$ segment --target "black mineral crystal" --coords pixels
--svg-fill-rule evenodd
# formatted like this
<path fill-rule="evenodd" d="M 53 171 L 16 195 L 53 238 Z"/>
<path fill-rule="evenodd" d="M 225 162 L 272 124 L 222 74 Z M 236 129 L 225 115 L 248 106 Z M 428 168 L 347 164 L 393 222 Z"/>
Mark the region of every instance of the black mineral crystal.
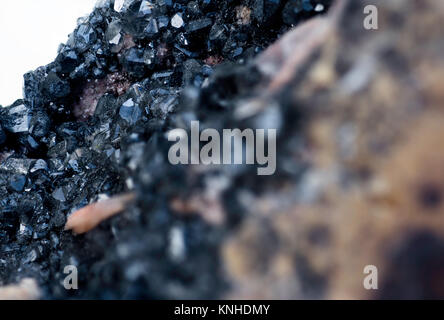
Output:
<path fill-rule="evenodd" d="M 236 106 L 251 96 L 251 91 L 261 80 L 261 75 L 250 61 L 287 31 L 309 17 L 327 12 L 331 0 L 198 0 L 194 1 L 174 0 L 101 0 L 87 18 L 82 19 L 65 44 L 61 44 L 55 61 L 24 75 L 24 98 L 0 110 L 0 285 L 16 284 L 26 277 L 36 279 L 44 299 L 85 298 L 114 299 L 130 298 L 208 299 L 222 297 L 227 287 L 220 261 L 221 240 L 243 220 L 242 197 L 258 195 L 266 188 L 273 188 L 274 180 L 295 179 L 300 169 L 285 170 L 285 164 L 278 163 L 278 174 L 265 185 L 252 166 L 218 167 L 195 171 L 192 167 L 169 164 L 167 131 L 176 128 L 189 130 L 191 121 L 199 120 L 202 128 L 256 128 L 268 123 L 281 123 L 283 139 L 298 126 L 288 119 L 295 119 L 294 113 L 283 101 L 275 101 L 271 111 L 257 113 L 254 108 L 243 117 L 234 111 Z M 135 194 L 135 200 L 127 204 L 125 212 L 103 222 L 95 229 L 79 236 L 63 229 L 69 215 L 88 205 L 128 193 Z M 63 287 L 64 267 L 69 265 L 78 267 L 79 290 L 67 290 Z M 291 151 L 298 141 L 286 140 L 286 148 Z M 222 219 L 217 218 L 222 210 Z"/>

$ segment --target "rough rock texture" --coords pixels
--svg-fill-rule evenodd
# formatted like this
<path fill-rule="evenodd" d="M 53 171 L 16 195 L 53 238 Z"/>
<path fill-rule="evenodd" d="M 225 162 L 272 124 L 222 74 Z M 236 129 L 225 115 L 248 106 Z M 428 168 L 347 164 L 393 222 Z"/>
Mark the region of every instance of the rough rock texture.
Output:
<path fill-rule="evenodd" d="M 24 99 L 0 111 L 0 132 L 0 285 L 15 284 L 30 277 L 37 280 L 44 298 L 426 298 L 444 297 L 443 168 L 444 155 L 439 145 L 443 119 L 441 81 L 444 77 L 443 42 L 439 26 L 444 16 L 444 5 L 436 0 L 412 1 L 355 0 L 319 1 L 299 0 L 279 1 L 158 1 L 103 1 L 93 13 L 79 25 L 53 63 L 25 75 Z M 278 128 L 277 170 L 274 176 L 257 176 L 255 166 L 172 166 L 167 159 L 169 144 L 165 135 L 170 128 L 188 128 L 193 119 L 199 119 L 202 128 Z M 63 231 L 67 216 L 88 204 L 129 191 L 135 192 L 138 198 L 125 212 L 102 223 L 98 228 L 78 237 Z M 78 265 L 80 281 L 78 291 L 66 291 L 61 284 L 65 265 Z M 363 6 L 372 3 L 379 7 L 379 31 L 363 29 Z M 363 290 L 364 266 L 373 264 L 379 268 L 379 291 Z M 311 18 L 330 8 L 328 16 Z"/>
<path fill-rule="evenodd" d="M 298 148 L 293 148 L 295 162 L 306 166 L 296 184 L 285 185 L 257 198 L 238 231 L 224 246 L 223 253 L 225 264 L 235 286 L 227 296 L 231 298 L 351 298 L 382 299 L 443 298 L 444 263 L 443 154 L 441 147 L 444 99 L 440 83 L 444 76 L 443 40 L 438 25 L 444 17 L 444 4 L 435 1 L 350 1 L 337 27 L 310 60 L 285 88 L 280 87 L 280 95 L 290 95 L 291 106 L 302 114 Z M 379 9 L 379 31 L 368 31 L 363 28 L 363 6 L 374 3 Z M 379 290 L 365 290 L 363 269 L 367 265 L 378 266 Z M 293 51 L 306 50 L 298 44 L 293 44 Z"/>

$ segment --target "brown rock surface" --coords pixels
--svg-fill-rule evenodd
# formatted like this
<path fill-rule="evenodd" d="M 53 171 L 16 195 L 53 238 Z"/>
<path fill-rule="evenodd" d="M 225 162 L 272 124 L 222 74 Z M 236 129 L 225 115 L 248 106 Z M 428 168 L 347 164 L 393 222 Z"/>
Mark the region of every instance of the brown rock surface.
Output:
<path fill-rule="evenodd" d="M 444 298 L 444 152 L 440 143 L 444 133 L 444 94 L 441 86 L 444 75 L 444 40 L 440 26 L 444 18 L 444 3 L 434 0 L 412 1 L 380 1 L 355 0 L 348 2 L 344 13 L 338 22 L 331 26 L 327 38 L 307 58 L 292 65 L 293 73 L 288 81 L 288 69 L 281 83 L 272 82 L 263 101 L 271 101 L 279 94 L 290 95 L 293 106 L 302 110 L 305 116 L 303 133 L 305 145 L 304 155 L 310 166 L 300 185 L 308 195 L 307 200 L 296 199 L 287 209 L 279 201 L 280 197 L 289 198 L 284 188 L 256 202 L 251 208 L 250 216 L 225 244 L 223 251 L 226 273 L 234 287 L 226 297 L 233 298 Z M 379 11 L 379 29 L 370 31 L 363 28 L 363 8 L 368 4 L 375 4 Z M 366 265 L 378 266 L 378 290 L 365 290 L 363 286 L 363 270 Z M 304 39 L 291 43 L 295 52 L 301 52 Z M 276 58 L 270 50 L 257 59 L 262 63 L 269 56 Z"/>

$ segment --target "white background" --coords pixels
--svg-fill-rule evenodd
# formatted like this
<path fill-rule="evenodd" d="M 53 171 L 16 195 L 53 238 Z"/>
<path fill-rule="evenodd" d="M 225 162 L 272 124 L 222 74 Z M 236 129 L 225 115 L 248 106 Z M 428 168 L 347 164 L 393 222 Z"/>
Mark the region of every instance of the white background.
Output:
<path fill-rule="evenodd" d="M 68 35 L 75 29 L 77 18 L 89 14 L 94 7 L 96 0 L 0 0 L 0 105 L 7 106 L 11 104 L 17 99 L 22 98 L 23 74 L 38 67 L 52 62 L 56 57 L 59 44 L 67 41 Z"/>

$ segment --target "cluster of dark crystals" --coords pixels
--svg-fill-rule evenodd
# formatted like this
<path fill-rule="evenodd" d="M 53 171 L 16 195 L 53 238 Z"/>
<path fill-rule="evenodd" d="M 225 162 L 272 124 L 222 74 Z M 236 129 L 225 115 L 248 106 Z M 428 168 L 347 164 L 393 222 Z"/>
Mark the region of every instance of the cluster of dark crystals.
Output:
<path fill-rule="evenodd" d="M 190 120 L 200 120 L 206 128 L 265 127 L 271 120 L 282 128 L 295 126 L 285 119 L 295 119 L 283 102 L 270 111 L 240 122 L 233 118 L 232 111 L 236 101 L 247 96 L 251 87 L 259 81 L 259 74 L 247 64 L 251 59 L 294 25 L 307 18 L 327 10 L 331 0 L 198 0 L 194 1 L 170 0 L 107 0 L 99 2 L 89 17 L 81 19 L 66 44 L 61 45 L 55 61 L 24 76 L 24 98 L 0 111 L 0 285 L 15 283 L 26 277 L 36 278 L 46 298 L 218 298 L 225 286 L 220 268 L 219 246 L 224 235 L 242 219 L 234 194 L 245 188 L 259 192 L 255 167 L 215 168 L 203 173 L 190 174 L 188 167 L 169 165 L 167 157 L 169 144 L 165 135 L 170 128 L 189 128 Z M 90 203 L 128 191 L 137 192 L 139 200 L 125 213 L 101 224 L 97 229 L 82 236 L 75 236 L 63 230 L 68 215 Z M 186 198 L 193 191 L 208 188 L 222 179 L 228 180 L 230 186 L 222 193 L 229 221 L 222 227 L 211 226 L 198 216 L 181 217 L 172 212 L 170 202 L 173 197 Z M 78 265 L 79 291 L 66 291 L 62 285 L 65 265 Z M 297 175 L 297 168 L 282 170 L 287 175 Z M 282 149 L 292 148 L 293 140 L 284 142 Z"/>

